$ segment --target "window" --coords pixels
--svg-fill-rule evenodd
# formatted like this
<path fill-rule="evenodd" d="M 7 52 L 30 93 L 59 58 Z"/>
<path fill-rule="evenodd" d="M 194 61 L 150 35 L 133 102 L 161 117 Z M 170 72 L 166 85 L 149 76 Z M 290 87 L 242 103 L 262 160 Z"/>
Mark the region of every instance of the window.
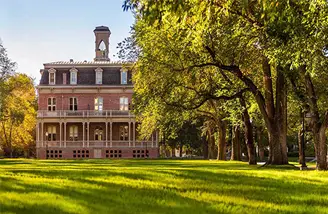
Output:
<path fill-rule="evenodd" d="M 119 127 L 120 133 L 120 140 L 125 141 L 123 140 L 128 140 L 128 126 L 121 126 Z"/>
<path fill-rule="evenodd" d="M 96 141 L 100 141 L 103 140 L 103 131 L 102 127 L 96 127 L 95 131 L 94 135 L 95 133 L 95 139 Z"/>
<path fill-rule="evenodd" d="M 126 97 L 121 97 L 120 100 L 120 110 L 124 110 L 125 111 L 129 110 L 128 105 L 128 98 Z"/>
<path fill-rule="evenodd" d="M 70 105 L 69 109 L 72 111 L 76 111 L 77 109 L 77 98 L 73 97 L 71 98 L 70 99 Z"/>
<path fill-rule="evenodd" d="M 78 126 L 74 125 L 72 126 L 70 126 L 69 129 L 69 136 L 71 141 L 75 141 L 78 140 Z"/>
<path fill-rule="evenodd" d="M 48 126 L 48 141 L 56 141 L 56 126 Z"/>
<path fill-rule="evenodd" d="M 95 69 L 96 75 L 96 84 L 102 84 L 102 74 L 103 70 L 102 69 L 98 67 L 99 68 Z"/>
<path fill-rule="evenodd" d="M 56 70 L 52 68 L 48 70 L 49 74 L 49 83 L 50 85 L 54 85 L 56 82 L 56 78 L 55 73 L 56 75 Z"/>
<path fill-rule="evenodd" d="M 65 84 L 67 84 L 67 74 L 65 73 L 63 73 L 63 84 L 67 85 Z"/>
<path fill-rule="evenodd" d="M 127 84 L 127 71 L 121 71 L 121 84 Z"/>
<path fill-rule="evenodd" d="M 56 99 L 57 98 L 51 97 L 49 98 L 48 99 L 48 111 L 55 111 L 56 109 Z"/>
<path fill-rule="evenodd" d="M 102 111 L 103 109 L 103 98 L 99 97 L 97 98 L 95 98 L 95 110 L 98 111 Z"/>
<path fill-rule="evenodd" d="M 71 68 L 73 69 L 70 69 L 70 84 L 77 84 L 77 71 L 79 71 L 75 68 Z"/>

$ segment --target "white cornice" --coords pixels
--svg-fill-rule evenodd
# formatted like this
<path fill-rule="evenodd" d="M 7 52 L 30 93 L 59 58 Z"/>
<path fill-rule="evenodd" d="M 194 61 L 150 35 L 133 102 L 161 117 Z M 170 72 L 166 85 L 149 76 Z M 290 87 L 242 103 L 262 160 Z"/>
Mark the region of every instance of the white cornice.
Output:
<path fill-rule="evenodd" d="M 83 89 L 92 88 L 125 88 L 133 88 L 133 85 L 82 85 L 84 86 L 80 85 L 39 85 L 35 87 L 39 89 L 41 89 L 53 88 L 54 89 L 63 89 L 80 88 L 85 88 Z"/>

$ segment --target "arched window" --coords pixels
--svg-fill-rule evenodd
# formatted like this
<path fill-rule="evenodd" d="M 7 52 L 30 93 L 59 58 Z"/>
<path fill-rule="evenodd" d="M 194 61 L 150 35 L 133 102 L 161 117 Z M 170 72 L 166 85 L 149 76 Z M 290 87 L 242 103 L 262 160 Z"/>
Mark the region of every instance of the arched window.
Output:
<path fill-rule="evenodd" d="M 102 56 L 102 57 L 106 57 L 106 52 L 107 52 L 105 43 L 103 42 L 105 41 L 101 41 L 98 47 L 99 47 L 100 52 L 101 50 Z"/>
<path fill-rule="evenodd" d="M 78 70 L 76 68 L 72 68 L 71 70 L 70 68 L 70 84 L 77 84 L 77 74 Z"/>
<path fill-rule="evenodd" d="M 94 137 L 95 141 L 99 141 L 103 140 L 103 131 L 102 127 L 97 126 L 94 133 L 95 139 Z"/>

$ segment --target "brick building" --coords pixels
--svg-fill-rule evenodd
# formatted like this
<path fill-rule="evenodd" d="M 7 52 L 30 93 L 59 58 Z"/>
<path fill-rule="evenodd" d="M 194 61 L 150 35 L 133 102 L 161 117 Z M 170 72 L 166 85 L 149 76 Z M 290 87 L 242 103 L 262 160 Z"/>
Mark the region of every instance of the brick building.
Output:
<path fill-rule="evenodd" d="M 149 139 L 140 140 L 136 129 L 137 125 L 135 117 L 131 112 L 131 100 L 133 92 L 133 86 L 131 80 L 132 73 L 120 63 L 111 62 L 108 56 L 110 30 L 106 26 L 101 26 L 94 29 L 95 39 L 95 56 L 94 61 L 73 62 L 75 61 L 44 63 L 44 68 L 40 70 L 41 76 L 40 84 L 37 86 L 38 94 L 37 135 L 37 156 L 42 159 L 49 158 L 67 159 L 92 158 L 154 158 L 158 156 L 158 134 L 154 133 Z"/>

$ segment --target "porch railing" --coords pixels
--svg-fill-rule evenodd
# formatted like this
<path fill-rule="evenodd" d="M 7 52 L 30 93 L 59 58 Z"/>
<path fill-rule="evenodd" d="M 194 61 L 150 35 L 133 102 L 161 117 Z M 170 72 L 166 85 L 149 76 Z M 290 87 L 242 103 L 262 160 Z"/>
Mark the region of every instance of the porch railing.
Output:
<path fill-rule="evenodd" d="M 130 141 L 117 141 L 113 140 L 115 141 L 107 141 L 107 144 L 106 141 L 88 141 L 90 142 L 84 141 L 73 141 L 65 141 L 67 142 L 61 141 L 63 142 L 57 141 L 38 141 L 37 143 L 37 147 L 50 148 L 56 148 L 60 147 L 67 148 L 77 147 L 86 148 L 116 148 L 120 147 L 133 148 L 150 148 L 157 147 L 156 142 L 154 141 L 134 141 L 136 142 Z"/>

